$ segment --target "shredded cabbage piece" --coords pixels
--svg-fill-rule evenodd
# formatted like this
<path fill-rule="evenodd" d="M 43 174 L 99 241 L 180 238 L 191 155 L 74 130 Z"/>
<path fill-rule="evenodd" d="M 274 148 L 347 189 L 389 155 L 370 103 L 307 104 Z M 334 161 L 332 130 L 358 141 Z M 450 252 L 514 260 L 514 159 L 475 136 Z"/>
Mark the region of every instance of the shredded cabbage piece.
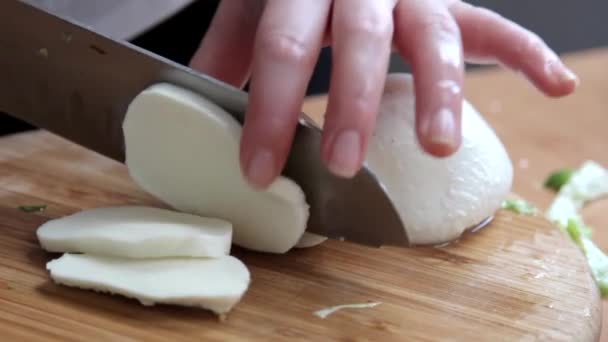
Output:
<path fill-rule="evenodd" d="M 585 226 L 581 226 L 581 223 L 575 220 L 570 220 L 565 228 L 572 239 L 583 251 L 587 259 L 588 264 L 597 283 L 600 289 L 602 296 L 608 295 L 608 256 L 596 246 L 590 238 L 586 234 L 584 230 Z"/>
<path fill-rule="evenodd" d="M 587 260 L 588 265 L 603 297 L 608 295 L 608 257 L 591 239 L 593 230 L 583 222 L 581 211 L 586 203 L 608 195 L 608 171 L 596 162 L 587 160 L 582 166 L 570 176 L 568 182 L 562 185 L 557 196 L 550 206 L 545 215 L 561 229 L 566 232 L 575 243 L 583 252 Z"/>
<path fill-rule="evenodd" d="M 373 308 L 383 303 L 380 302 L 372 302 L 368 303 L 352 304 L 347 304 L 330 307 L 319 310 L 314 312 L 315 315 L 323 319 L 327 318 L 327 317 L 336 312 L 343 309 L 358 309 Z"/>

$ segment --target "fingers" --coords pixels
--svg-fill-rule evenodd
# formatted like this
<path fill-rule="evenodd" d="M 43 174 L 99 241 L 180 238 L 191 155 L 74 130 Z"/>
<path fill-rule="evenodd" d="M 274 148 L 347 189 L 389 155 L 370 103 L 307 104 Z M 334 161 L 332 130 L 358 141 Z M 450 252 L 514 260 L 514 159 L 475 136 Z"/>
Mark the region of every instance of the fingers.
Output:
<path fill-rule="evenodd" d="M 535 34 L 491 11 L 460 2 L 457 2 L 450 7 L 451 12 L 459 24 L 462 34 L 467 60 L 486 62 L 491 62 L 497 60 L 502 64 L 517 71 L 521 71 L 535 86 L 549 96 L 562 96 L 573 92 L 578 83 L 577 77 L 563 64 L 555 53 Z"/>
<path fill-rule="evenodd" d="M 410 61 L 414 76 L 416 99 L 416 128 L 419 142 L 426 151 L 435 156 L 441 157 L 450 155 L 457 150 L 461 142 L 461 112 L 463 95 L 462 90 L 464 66 L 460 32 L 457 24 L 442 2 L 434 1 L 402 0 L 395 9 L 395 45 L 402 56 Z"/>
<path fill-rule="evenodd" d="M 262 9 L 260 1 L 238 0 L 223 0 L 220 4 L 207 32 L 190 63 L 192 68 L 232 85 L 240 88 L 245 85 L 249 77 L 256 28 Z"/>
<path fill-rule="evenodd" d="M 249 106 L 245 121 L 241 144 L 241 163 L 244 173 L 251 184 L 258 187 L 266 187 L 280 174 L 289 151 L 300 113 L 302 102 L 320 50 L 331 5 L 331 0 L 269 0 L 259 24 L 255 44 L 255 53 L 251 78 Z"/>
<path fill-rule="evenodd" d="M 374 128 L 374 124 L 387 72 L 393 32 L 393 21 L 392 12 L 396 1 L 390 0 L 334 0 L 331 34 L 333 41 L 333 62 L 327 114 L 325 120 L 321 153 L 323 159 L 333 174 L 344 177 L 353 177 L 361 167 L 369 138 Z"/>

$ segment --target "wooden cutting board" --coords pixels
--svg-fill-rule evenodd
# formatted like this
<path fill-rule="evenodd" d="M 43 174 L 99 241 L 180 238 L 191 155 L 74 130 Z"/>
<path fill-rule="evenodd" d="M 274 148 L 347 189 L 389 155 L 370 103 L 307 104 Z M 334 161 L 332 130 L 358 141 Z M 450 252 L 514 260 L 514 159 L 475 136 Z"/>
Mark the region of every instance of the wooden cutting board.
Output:
<path fill-rule="evenodd" d="M 45 271 L 45 263 L 58 255 L 45 254 L 39 247 L 35 235 L 36 228 L 45 221 L 86 208 L 126 204 L 162 205 L 137 188 L 129 179 L 125 167 L 46 133 L 38 132 L 0 138 L 0 340 L 102 340 L 106 341 L 133 340 L 160 341 L 196 340 L 371 340 L 375 341 L 438 340 L 536 340 L 593 341 L 599 337 L 601 317 L 600 298 L 581 253 L 560 231 L 541 219 L 500 211 L 490 226 L 447 247 L 410 249 L 387 248 L 373 249 L 347 243 L 330 241 L 317 248 L 293 251 L 284 256 L 268 255 L 235 249 L 234 253 L 248 265 L 252 274 L 252 285 L 240 304 L 223 323 L 206 311 L 166 306 L 144 307 L 133 300 L 55 285 Z M 373 308 L 344 310 L 323 319 L 313 315 L 314 311 L 330 306 L 369 301 L 383 303 Z M 48 204 L 48 210 L 31 215 L 18 210 L 19 205 Z"/>

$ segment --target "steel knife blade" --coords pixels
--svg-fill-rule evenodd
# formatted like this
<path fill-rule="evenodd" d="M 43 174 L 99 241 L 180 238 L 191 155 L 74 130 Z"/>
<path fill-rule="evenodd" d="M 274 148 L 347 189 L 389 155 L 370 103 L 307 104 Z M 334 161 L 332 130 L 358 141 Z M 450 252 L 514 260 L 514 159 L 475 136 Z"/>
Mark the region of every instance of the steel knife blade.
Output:
<path fill-rule="evenodd" d="M 0 21 L 0 110 L 119 162 L 124 162 L 124 144 L 122 124 L 128 106 L 135 96 L 151 85 L 160 82 L 168 82 L 196 92 L 219 105 L 242 123 L 247 106 L 247 93 L 123 41 L 119 41 L 95 32 L 71 19 L 37 8 L 19 0 L 5 0 L 0 2 L 0 11 L 3 17 Z M 342 239 L 371 246 L 410 246 L 400 218 L 384 187 L 369 168 L 365 166 L 352 180 L 335 177 L 326 168 L 320 158 L 320 129 L 306 115 L 302 114 L 284 174 L 298 183 L 303 189 L 310 207 L 308 231 L 336 239 Z"/>

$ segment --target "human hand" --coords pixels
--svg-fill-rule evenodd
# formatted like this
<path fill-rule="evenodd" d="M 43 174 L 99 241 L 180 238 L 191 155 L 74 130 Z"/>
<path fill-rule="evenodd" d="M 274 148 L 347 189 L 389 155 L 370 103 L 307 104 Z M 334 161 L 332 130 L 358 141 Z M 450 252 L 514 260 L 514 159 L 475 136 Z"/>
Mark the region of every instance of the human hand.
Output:
<path fill-rule="evenodd" d="M 289 151 L 307 87 L 321 48 L 332 45 L 333 63 L 327 111 L 320 154 L 334 174 L 345 177 L 354 176 L 363 163 L 369 138 L 372 134 L 387 71 L 390 54 L 393 48 L 411 64 L 415 81 L 416 101 L 416 132 L 422 147 L 430 154 L 439 157 L 449 156 L 459 148 L 461 141 L 461 115 L 464 60 L 476 63 L 497 63 L 524 74 L 536 87 L 549 96 L 564 96 L 574 91 L 579 80 L 537 35 L 491 11 L 456 0 L 225 0 L 220 5 L 208 32 L 190 63 L 193 68 L 240 88 L 250 79 L 250 100 L 241 142 L 241 168 L 252 185 L 264 188 L 280 174 Z"/>

